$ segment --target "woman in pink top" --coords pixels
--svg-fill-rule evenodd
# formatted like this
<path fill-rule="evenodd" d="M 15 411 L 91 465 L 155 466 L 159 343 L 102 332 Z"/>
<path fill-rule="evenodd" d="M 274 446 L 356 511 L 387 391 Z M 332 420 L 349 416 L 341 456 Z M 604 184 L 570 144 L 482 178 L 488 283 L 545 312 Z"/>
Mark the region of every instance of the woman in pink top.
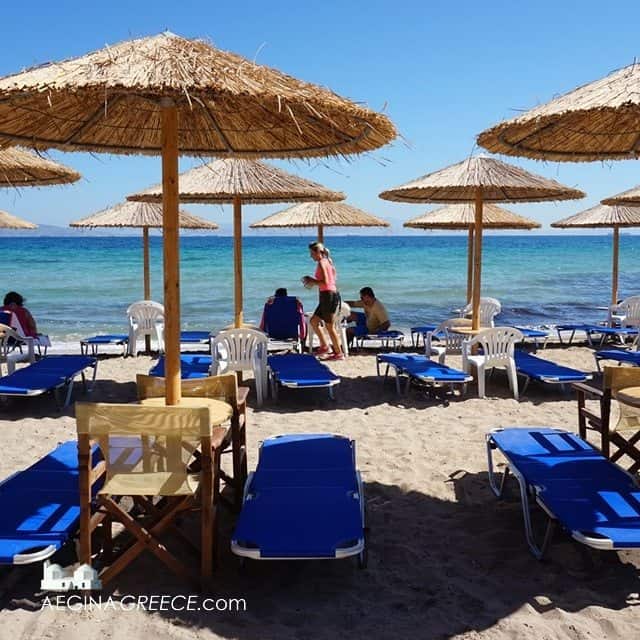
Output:
<path fill-rule="evenodd" d="M 37 339 L 38 335 L 36 323 L 32 315 L 27 308 L 23 306 L 24 302 L 24 298 L 18 293 L 14 291 L 9 291 L 4 298 L 3 305 L 0 310 L 14 313 L 17 318 L 23 332 L 26 337 L 33 337 Z"/>
<path fill-rule="evenodd" d="M 340 360 L 344 358 L 335 325 L 335 317 L 341 302 L 336 283 L 336 269 L 330 257 L 329 251 L 321 242 L 314 242 L 309 245 L 310 256 L 317 264 L 314 276 L 304 276 L 302 280 L 306 287 L 319 286 L 319 303 L 310 321 L 313 328 L 319 339 L 320 343 L 317 353 L 326 354 L 329 350 L 326 337 L 321 327 L 323 321 L 333 347 L 333 354 L 330 359 Z"/>

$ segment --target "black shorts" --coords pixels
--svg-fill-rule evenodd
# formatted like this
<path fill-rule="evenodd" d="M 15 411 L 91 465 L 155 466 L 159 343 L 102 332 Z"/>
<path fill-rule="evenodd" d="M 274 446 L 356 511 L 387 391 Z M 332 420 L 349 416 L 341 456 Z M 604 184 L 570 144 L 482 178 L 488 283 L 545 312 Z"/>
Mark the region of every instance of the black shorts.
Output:
<path fill-rule="evenodd" d="M 326 291 L 319 291 L 319 303 L 315 310 L 313 315 L 317 316 L 326 322 L 330 322 L 340 306 L 341 302 L 340 294 L 338 292 Z"/>

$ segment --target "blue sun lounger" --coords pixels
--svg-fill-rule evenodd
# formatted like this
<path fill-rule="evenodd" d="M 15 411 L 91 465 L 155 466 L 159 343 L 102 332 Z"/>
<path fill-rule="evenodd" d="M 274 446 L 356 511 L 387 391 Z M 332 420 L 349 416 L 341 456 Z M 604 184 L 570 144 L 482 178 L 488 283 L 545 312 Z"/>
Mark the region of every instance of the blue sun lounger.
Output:
<path fill-rule="evenodd" d="M 192 344 L 208 345 L 211 337 L 210 331 L 202 330 L 187 330 L 180 332 L 180 344 L 187 344 L 194 345 Z"/>
<path fill-rule="evenodd" d="M 279 435 L 262 442 L 257 468 L 247 479 L 242 509 L 231 542 L 232 553 L 245 558 L 262 559 L 336 559 L 357 556 L 361 566 L 365 565 L 365 514 L 362 481 L 355 462 L 355 443 L 344 436 L 328 434 Z"/>
<path fill-rule="evenodd" d="M 608 337 L 612 339 L 618 338 L 623 343 L 628 337 L 638 337 L 638 330 L 630 327 L 609 327 L 601 325 L 574 323 L 576 324 L 560 324 L 555 327 L 560 344 L 571 346 L 576 332 L 580 331 L 585 333 L 588 342 L 590 346 L 594 347 L 594 335 L 600 335 L 600 347 Z M 563 332 L 570 332 L 570 336 L 568 342 L 564 342 L 562 336 Z"/>
<path fill-rule="evenodd" d="M 340 383 L 340 378 L 314 356 L 310 354 L 291 354 L 273 355 L 267 357 L 267 365 L 273 398 L 277 401 L 279 385 L 290 388 L 300 389 L 307 388 L 327 388 L 331 399 L 334 398 L 333 387 Z"/>
<path fill-rule="evenodd" d="M 532 552 L 538 560 L 542 558 L 551 540 L 554 529 L 559 524 L 577 541 L 596 549 L 613 550 L 640 547 L 640 489 L 631 475 L 607 459 L 596 449 L 576 435 L 559 429 L 540 427 L 513 427 L 493 430 L 487 436 L 487 446 L 489 479 L 492 490 L 498 498 L 502 496 L 506 478 L 509 472 L 514 475 L 519 484 L 526 538 Z M 541 546 L 536 542 L 532 529 L 529 497 L 530 495 L 549 517 L 546 533 Z M 508 465 L 499 483 L 494 470 L 493 452 L 497 449 L 501 451 Z"/>
<path fill-rule="evenodd" d="M 385 364 L 384 380 L 386 381 L 390 368 L 394 370 L 395 374 L 396 390 L 398 394 L 402 393 L 400 378 L 406 378 L 405 391 L 407 393 L 412 379 L 420 383 L 434 386 L 439 385 L 449 385 L 452 389 L 454 385 L 463 385 L 472 380 L 472 376 L 466 373 L 431 360 L 423 355 L 407 353 L 386 353 L 376 355 L 376 367 L 378 376 L 382 375 L 380 365 Z"/>
<path fill-rule="evenodd" d="M 627 363 L 636 366 L 640 366 L 640 351 L 634 351 L 619 349 L 607 349 L 595 352 L 594 354 L 597 370 L 600 371 L 600 362 L 603 360 L 609 360 L 616 361 L 619 363 Z"/>
<path fill-rule="evenodd" d="M 85 390 L 90 393 L 93 387 L 97 371 L 97 358 L 84 355 L 60 355 L 58 356 L 49 356 L 18 370 L 11 374 L 0 378 L 0 396 L 32 397 L 49 392 L 53 394 L 60 408 L 64 408 L 70 403 L 73 387 L 73 383 L 76 376 L 81 375 Z M 89 368 L 93 368 L 93 374 L 89 385 L 87 385 L 84 371 Z M 66 388 L 66 394 L 62 403 L 60 403 L 57 392 Z"/>
<path fill-rule="evenodd" d="M 549 384 L 559 384 L 563 390 L 566 383 L 581 382 L 591 379 L 592 376 L 581 371 L 557 364 L 549 360 L 543 359 L 520 350 L 515 350 L 514 355 L 517 375 L 521 376 L 525 378 L 525 384 L 521 391 L 524 394 L 531 380 Z"/>
<path fill-rule="evenodd" d="M 0 483 L 0 565 L 22 565 L 42 561 L 50 557 L 68 541 L 77 530 L 80 512 L 77 441 L 69 441 L 59 446 L 30 467 L 11 476 Z M 94 447 L 94 457 L 98 457 L 98 448 Z"/>
<path fill-rule="evenodd" d="M 80 341 L 80 349 L 82 355 L 89 355 L 90 351 L 92 356 L 98 356 L 99 346 L 110 345 L 122 346 L 123 350 L 122 355 L 126 357 L 126 353 L 129 339 L 127 334 L 108 334 L 106 335 L 98 335 L 86 338 Z"/>
<path fill-rule="evenodd" d="M 437 327 L 436 325 L 422 325 L 418 326 L 410 327 L 411 338 L 411 342 L 413 347 L 419 347 L 420 338 L 422 338 L 423 342 L 425 341 L 425 336 L 426 334 L 434 332 Z"/>
<path fill-rule="evenodd" d="M 181 375 L 181 379 L 203 378 L 209 376 L 213 358 L 209 355 L 203 355 L 180 353 Z M 165 377 L 165 359 L 162 355 L 156 364 L 149 371 L 150 376 Z"/>

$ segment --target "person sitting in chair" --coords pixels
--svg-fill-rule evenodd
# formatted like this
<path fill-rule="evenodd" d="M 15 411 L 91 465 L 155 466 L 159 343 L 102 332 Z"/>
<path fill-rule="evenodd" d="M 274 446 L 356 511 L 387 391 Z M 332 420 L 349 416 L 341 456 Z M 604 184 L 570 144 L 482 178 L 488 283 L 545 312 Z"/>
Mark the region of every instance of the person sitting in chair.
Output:
<path fill-rule="evenodd" d="M 283 301 L 288 298 L 289 298 L 287 289 L 283 287 L 276 289 L 274 295 L 268 298 L 265 303 L 262 316 L 260 323 L 260 329 L 271 335 L 270 327 L 268 325 L 266 317 L 268 309 L 271 305 L 277 304 L 279 299 Z M 296 313 L 298 337 L 303 341 L 306 337 L 306 320 L 302 303 L 298 298 L 295 298 L 296 303 L 295 308 Z M 276 336 L 280 338 L 289 338 L 294 336 Z"/>
<path fill-rule="evenodd" d="M 385 307 L 375 296 L 373 289 L 367 286 L 360 289 L 360 300 L 356 301 L 346 301 L 352 307 L 364 309 L 364 320 L 361 313 L 351 313 L 347 320 L 357 322 L 357 326 L 347 328 L 348 343 L 351 344 L 355 336 L 380 333 L 389 330 L 390 326 L 390 322 L 388 314 Z"/>

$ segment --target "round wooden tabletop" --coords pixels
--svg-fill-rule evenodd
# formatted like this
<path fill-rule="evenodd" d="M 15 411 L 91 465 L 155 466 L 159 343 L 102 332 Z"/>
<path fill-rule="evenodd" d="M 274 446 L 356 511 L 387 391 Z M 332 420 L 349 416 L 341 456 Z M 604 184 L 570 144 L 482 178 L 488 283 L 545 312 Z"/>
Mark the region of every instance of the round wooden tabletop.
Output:
<path fill-rule="evenodd" d="M 640 386 L 633 387 L 624 388 L 618 391 L 615 395 L 616 399 L 620 402 L 627 405 L 640 408 Z"/>
<path fill-rule="evenodd" d="M 198 397 L 182 397 L 179 406 L 190 407 L 201 407 L 205 406 L 210 408 L 212 426 L 220 425 L 231 417 L 233 410 L 230 404 L 221 400 Z M 163 397 L 141 399 L 140 404 L 147 406 L 165 406 L 167 400 Z"/>

